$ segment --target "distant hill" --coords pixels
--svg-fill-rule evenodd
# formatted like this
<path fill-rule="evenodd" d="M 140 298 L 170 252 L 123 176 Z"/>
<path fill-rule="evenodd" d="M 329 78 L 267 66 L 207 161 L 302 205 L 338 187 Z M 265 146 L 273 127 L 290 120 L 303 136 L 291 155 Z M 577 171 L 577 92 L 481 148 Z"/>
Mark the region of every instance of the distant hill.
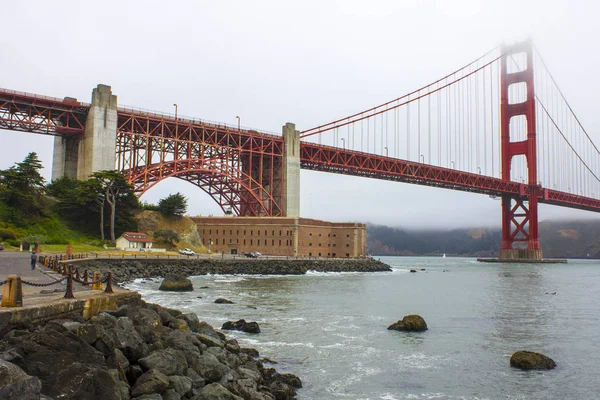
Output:
<path fill-rule="evenodd" d="M 501 229 L 478 228 L 447 230 L 436 230 L 420 231 L 376 225 L 367 225 L 367 250 L 370 255 L 439 255 L 443 254 L 459 256 L 490 257 L 497 256 L 501 240 Z M 545 257 L 582 258 L 600 258 L 600 221 L 588 220 L 584 221 L 545 221 L 540 224 L 540 241 Z"/>

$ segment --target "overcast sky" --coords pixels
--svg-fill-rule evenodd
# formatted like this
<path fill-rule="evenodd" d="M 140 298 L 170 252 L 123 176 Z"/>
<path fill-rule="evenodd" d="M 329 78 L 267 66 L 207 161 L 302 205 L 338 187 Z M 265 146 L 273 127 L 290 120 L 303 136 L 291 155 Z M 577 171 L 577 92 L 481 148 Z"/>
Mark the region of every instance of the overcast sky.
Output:
<path fill-rule="evenodd" d="M 471 61 L 500 44 L 531 37 L 577 115 L 596 143 L 600 143 L 600 116 L 597 103 L 600 81 L 595 74 L 600 71 L 598 3 L 590 1 L 469 1 L 405 1 L 381 0 L 359 1 L 170 1 L 12 1 L 3 2 L 2 15 L 0 87 L 61 98 L 67 96 L 90 102 L 92 89 L 99 83 L 110 85 L 120 104 L 171 113 L 176 102 L 181 115 L 234 124 L 239 114 L 242 126 L 280 133 L 285 122 L 294 122 L 301 131 L 397 97 L 433 81 Z M 500 202 L 481 195 L 396 183 L 306 171 L 301 172 L 301 216 L 337 221 L 361 221 L 407 227 L 432 227 L 500 226 Z M 50 179 L 53 137 L 0 130 L 0 169 L 22 160 L 29 151 L 37 151 L 45 166 L 44 177 Z M 150 203 L 178 190 L 188 196 L 190 215 L 222 214 L 213 199 L 193 185 L 173 178 L 158 184 L 141 198 Z M 562 218 L 597 218 L 596 214 L 541 205 L 540 220 Z"/>

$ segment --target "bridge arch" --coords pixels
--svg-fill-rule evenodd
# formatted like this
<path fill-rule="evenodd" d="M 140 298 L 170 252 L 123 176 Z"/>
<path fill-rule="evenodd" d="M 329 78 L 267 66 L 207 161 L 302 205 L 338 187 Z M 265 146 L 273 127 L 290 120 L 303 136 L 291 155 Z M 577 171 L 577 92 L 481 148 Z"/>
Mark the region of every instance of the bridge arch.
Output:
<path fill-rule="evenodd" d="M 219 159 L 191 159 L 164 162 L 147 165 L 124 171 L 123 172 L 134 187 L 136 194 L 140 196 L 160 182 L 169 178 L 177 178 L 189 182 L 198 187 L 214 199 L 224 212 L 230 210 L 237 216 L 263 216 L 272 215 L 273 208 L 280 210 L 279 204 L 267 187 L 261 185 L 241 168 Z"/>

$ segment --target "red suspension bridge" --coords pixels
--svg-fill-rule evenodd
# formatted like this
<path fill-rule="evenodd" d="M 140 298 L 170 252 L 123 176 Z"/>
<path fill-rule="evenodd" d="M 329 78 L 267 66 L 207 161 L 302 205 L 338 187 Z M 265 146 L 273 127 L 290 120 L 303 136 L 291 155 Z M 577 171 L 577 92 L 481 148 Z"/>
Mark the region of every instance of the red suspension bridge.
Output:
<path fill-rule="evenodd" d="M 290 216 L 298 214 L 299 168 L 425 185 L 497 196 L 502 199 L 502 229 L 501 258 L 542 258 L 538 237 L 538 202 L 600 212 L 600 152 L 576 116 L 535 48 L 528 41 L 514 46 L 498 48 L 427 86 L 367 110 L 300 132 L 291 124 L 284 125 L 283 136 L 217 123 L 117 106 L 109 87 L 100 85 L 94 92 L 91 105 L 69 98 L 59 99 L 0 89 L 0 129 L 55 135 L 54 173 L 83 177 L 105 164 L 124 172 L 140 195 L 162 180 L 175 177 L 191 182 L 212 196 L 223 209 L 245 216 Z M 110 129 L 111 122 L 115 126 L 101 142 L 93 143 L 94 132 Z M 97 162 L 97 155 L 105 152 L 112 156 Z"/>

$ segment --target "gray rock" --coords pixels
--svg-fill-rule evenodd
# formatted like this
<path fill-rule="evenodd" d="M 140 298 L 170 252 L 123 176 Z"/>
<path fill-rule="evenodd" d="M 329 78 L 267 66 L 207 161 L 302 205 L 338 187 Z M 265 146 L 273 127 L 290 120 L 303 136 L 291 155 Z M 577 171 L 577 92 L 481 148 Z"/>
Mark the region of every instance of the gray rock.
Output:
<path fill-rule="evenodd" d="M 192 283 L 189 279 L 182 275 L 173 273 L 168 273 L 165 277 L 158 290 L 167 291 L 193 291 L 193 287 Z"/>
<path fill-rule="evenodd" d="M 130 361 L 135 362 L 141 357 L 149 351 L 141 336 L 135 328 L 132 320 L 126 317 L 120 317 L 117 321 L 116 338 L 117 346 L 126 356 Z"/>
<path fill-rule="evenodd" d="M 177 319 L 181 319 L 185 321 L 189 327 L 192 332 L 198 332 L 198 331 L 200 327 L 200 322 L 197 315 L 194 313 L 185 313 L 187 314 L 182 314 L 177 317 Z"/>
<path fill-rule="evenodd" d="M 182 396 L 172 389 L 168 389 L 165 393 L 162 394 L 162 400 L 181 400 L 182 398 Z"/>
<path fill-rule="evenodd" d="M 181 319 L 173 319 L 168 325 L 171 329 L 183 331 L 190 331 L 188 324 L 183 320 Z"/>
<path fill-rule="evenodd" d="M 11 399 L 34 400 L 40 399 L 41 384 L 40 380 L 36 377 L 29 376 L 19 367 L 9 362 L 0 359 L 0 399 Z"/>
<path fill-rule="evenodd" d="M 187 362 L 184 355 L 177 350 L 173 349 L 167 349 L 165 350 L 159 350 L 152 353 L 149 356 L 139 359 L 139 363 L 145 370 L 156 370 L 166 375 L 184 375 L 187 371 Z"/>
<path fill-rule="evenodd" d="M 156 370 L 150 370 L 139 377 L 132 389 L 131 396 L 135 397 L 145 394 L 163 393 L 169 386 L 169 380 L 167 376 L 160 372 Z"/>
<path fill-rule="evenodd" d="M 516 351 L 511 357 L 510 362 L 510 366 L 524 370 L 545 370 L 552 369 L 556 367 L 556 363 L 550 358 L 540 353 L 533 352 L 527 351 Z"/>
<path fill-rule="evenodd" d="M 120 380 L 116 380 L 116 385 L 117 393 L 120 397 L 121 400 L 129 400 L 130 398 L 130 393 L 131 389 L 129 385 L 126 383 Z"/>
<path fill-rule="evenodd" d="M 92 367 L 90 365 L 79 363 L 74 363 L 62 369 L 57 369 L 56 377 L 54 383 L 51 387 L 44 386 L 46 393 L 57 399 L 66 400 L 93 400 L 97 399 L 110 400 L 122 400 L 120 394 L 120 384 L 105 370 Z"/>
<path fill-rule="evenodd" d="M 246 368 L 241 367 L 238 369 L 238 373 L 239 373 L 241 378 L 244 379 L 250 379 L 255 382 L 260 383 L 262 380 L 261 374 L 256 371 L 251 370 Z"/>
<path fill-rule="evenodd" d="M 181 354 L 185 357 L 188 366 L 191 366 L 195 364 L 202 351 L 206 346 L 199 341 L 194 334 L 190 332 L 174 331 L 170 331 L 161 337 L 161 342 L 166 348 L 170 348 L 175 350 L 179 350 Z"/>
<path fill-rule="evenodd" d="M 229 372 L 229 369 L 218 360 L 214 355 L 210 354 L 204 354 L 199 357 L 197 364 L 192 367 L 200 376 L 204 378 L 206 382 L 210 383 L 214 382 L 218 382 L 223 376 Z"/>
<path fill-rule="evenodd" d="M 74 333 L 77 333 L 77 331 L 80 325 L 83 325 L 79 322 L 73 321 L 65 321 L 65 322 L 61 324 L 68 330 Z"/>
<path fill-rule="evenodd" d="M 226 330 L 237 330 L 249 333 L 260 333 L 260 329 L 258 323 L 254 322 L 246 322 L 243 318 L 235 322 L 229 321 L 224 323 L 221 329 Z"/>
<path fill-rule="evenodd" d="M 217 331 L 209 324 L 204 321 L 200 321 L 199 325 L 196 331 L 195 332 L 208 336 L 215 337 L 213 338 L 221 339 L 219 336 Z"/>
<path fill-rule="evenodd" d="M 154 393 L 152 394 L 144 394 L 140 396 L 134 398 L 133 400 L 164 400 L 162 396 L 160 394 Z"/>
<path fill-rule="evenodd" d="M 427 324 L 421 316 L 414 314 L 405 316 L 403 319 L 396 322 L 389 326 L 387 330 L 393 330 L 415 332 L 419 332 L 428 330 Z"/>
<path fill-rule="evenodd" d="M 219 347 L 224 348 L 226 344 L 221 341 L 221 340 L 211 336 L 200 334 L 195 334 L 196 338 L 202 343 L 209 347 Z"/>
<path fill-rule="evenodd" d="M 107 367 L 111 369 L 115 369 L 121 371 L 125 371 L 130 367 L 130 362 L 128 358 L 118 349 L 114 349 L 113 354 L 106 359 L 106 363 Z"/>
<path fill-rule="evenodd" d="M 192 389 L 199 389 L 205 386 L 205 381 L 196 371 L 191 368 L 189 368 L 186 376 L 191 380 L 192 385 Z"/>
<path fill-rule="evenodd" d="M 191 400 L 243 400 L 243 398 L 235 395 L 221 385 L 217 383 L 211 383 L 200 390 L 198 394 L 192 397 Z"/>
<path fill-rule="evenodd" d="M 227 299 L 221 298 L 217 298 L 214 303 L 219 304 L 233 304 L 235 303 Z"/>
<path fill-rule="evenodd" d="M 231 339 L 226 341 L 226 349 L 236 354 L 240 352 L 240 347 L 238 341 L 235 339 Z"/>
<path fill-rule="evenodd" d="M 226 365 L 232 369 L 236 369 L 241 364 L 241 360 L 238 356 L 218 347 L 211 347 L 206 350 L 205 354 L 211 354 L 215 356 L 221 363 Z"/>
<path fill-rule="evenodd" d="M 154 310 L 147 308 L 128 306 L 123 306 L 118 311 L 118 315 L 130 318 L 134 325 L 135 329 L 140 335 L 144 342 L 149 343 L 154 343 L 168 328 L 163 326 L 160 316 Z"/>
<path fill-rule="evenodd" d="M 169 388 L 174 390 L 176 392 L 182 397 L 186 395 L 191 392 L 192 388 L 192 381 L 189 377 L 173 375 L 168 377 L 169 379 Z"/>
<path fill-rule="evenodd" d="M 73 371 L 73 378 L 84 379 L 96 375 L 95 370 L 106 370 L 105 358 L 102 353 L 98 351 L 65 328 L 57 324 L 47 324 L 41 329 L 23 338 L 18 345 L 19 352 L 24 356 L 21 360 L 14 360 L 20 362 L 19 366 L 29 374 L 40 379 L 47 395 L 55 397 L 63 393 L 59 380 L 60 372 L 65 371 Z"/>

